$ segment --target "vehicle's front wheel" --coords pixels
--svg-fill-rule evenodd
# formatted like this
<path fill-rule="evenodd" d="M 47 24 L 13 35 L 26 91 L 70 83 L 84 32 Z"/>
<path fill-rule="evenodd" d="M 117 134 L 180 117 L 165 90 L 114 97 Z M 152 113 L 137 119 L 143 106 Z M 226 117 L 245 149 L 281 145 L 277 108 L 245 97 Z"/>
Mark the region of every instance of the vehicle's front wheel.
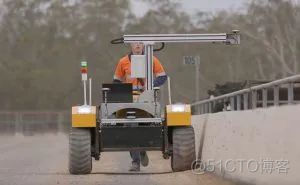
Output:
<path fill-rule="evenodd" d="M 83 128 L 72 128 L 69 137 L 69 172 L 72 174 L 88 174 L 92 171 L 92 167 L 91 146 L 91 133 L 89 129 Z"/>
<path fill-rule="evenodd" d="M 195 149 L 195 138 L 194 131 L 193 127 L 179 127 L 173 129 L 172 138 L 173 144 L 172 146 L 171 167 L 174 172 L 181 171 L 189 170 L 191 169 L 191 165 L 195 159 L 196 158 Z"/>

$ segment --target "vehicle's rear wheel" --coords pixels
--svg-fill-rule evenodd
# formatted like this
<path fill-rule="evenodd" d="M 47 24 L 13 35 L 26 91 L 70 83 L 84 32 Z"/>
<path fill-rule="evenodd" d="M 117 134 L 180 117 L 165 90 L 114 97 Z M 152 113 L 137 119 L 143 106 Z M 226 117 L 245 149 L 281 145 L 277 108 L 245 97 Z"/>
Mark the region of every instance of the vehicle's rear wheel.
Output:
<path fill-rule="evenodd" d="M 89 129 L 81 128 L 72 128 L 69 137 L 69 172 L 72 174 L 88 174 L 92 171 L 92 167 L 91 146 L 91 133 Z"/>
<path fill-rule="evenodd" d="M 174 172 L 181 171 L 189 170 L 191 169 L 191 165 L 195 159 L 196 158 L 195 151 L 195 138 L 194 131 L 193 127 L 179 127 L 173 129 L 172 138 L 173 143 L 172 147 L 173 149 L 171 159 L 171 167 Z"/>

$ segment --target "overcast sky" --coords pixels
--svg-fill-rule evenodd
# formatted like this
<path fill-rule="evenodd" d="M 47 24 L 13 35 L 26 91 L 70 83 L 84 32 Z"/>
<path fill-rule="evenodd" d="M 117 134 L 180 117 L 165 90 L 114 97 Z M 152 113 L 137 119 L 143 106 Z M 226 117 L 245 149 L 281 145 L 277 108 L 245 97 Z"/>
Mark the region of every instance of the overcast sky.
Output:
<path fill-rule="evenodd" d="M 233 10 L 237 11 L 238 10 L 244 10 L 244 6 L 247 2 L 251 2 L 251 0 L 172 0 L 170 1 L 180 2 L 182 5 L 184 11 L 190 14 L 192 14 L 198 10 L 200 11 L 213 12 L 219 11 L 222 10 L 229 10 L 227 11 Z M 146 4 L 141 0 L 131 0 L 133 5 L 133 9 L 137 16 L 142 16 L 147 10 L 148 9 Z M 291 1 L 294 3 L 300 4 L 300 0 L 285 0 L 287 1 Z"/>
<path fill-rule="evenodd" d="M 236 9 L 242 6 L 243 4 L 244 3 L 248 1 L 246 0 L 182 0 L 178 2 L 181 2 L 184 9 L 188 11 L 196 10 L 207 11 L 213 11 L 225 9 Z"/>
<path fill-rule="evenodd" d="M 197 10 L 204 11 L 218 11 L 223 9 L 230 10 L 237 10 L 243 7 L 243 6 L 248 0 L 176 0 L 176 2 L 180 2 L 181 3 L 184 10 L 185 11 L 192 14 Z M 142 16 L 147 10 L 147 5 L 140 0 L 132 0 L 133 4 L 133 7 L 132 7 L 134 11 L 138 16 Z"/>

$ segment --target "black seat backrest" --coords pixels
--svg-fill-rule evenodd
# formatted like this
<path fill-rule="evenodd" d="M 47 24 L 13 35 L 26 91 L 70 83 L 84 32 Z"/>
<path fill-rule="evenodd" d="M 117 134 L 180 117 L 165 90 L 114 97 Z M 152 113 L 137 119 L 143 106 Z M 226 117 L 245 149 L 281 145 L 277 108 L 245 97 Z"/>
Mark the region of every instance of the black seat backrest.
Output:
<path fill-rule="evenodd" d="M 107 102 L 110 103 L 132 103 L 133 101 L 132 88 L 132 84 L 130 83 L 116 83 L 110 84 L 106 83 L 108 84 L 102 84 L 102 89 L 104 88 L 108 88 L 110 89 L 107 94 Z M 103 99 L 103 103 L 104 101 L 104 91 L 102 91 L 103 93 L 102 95 Z"/>

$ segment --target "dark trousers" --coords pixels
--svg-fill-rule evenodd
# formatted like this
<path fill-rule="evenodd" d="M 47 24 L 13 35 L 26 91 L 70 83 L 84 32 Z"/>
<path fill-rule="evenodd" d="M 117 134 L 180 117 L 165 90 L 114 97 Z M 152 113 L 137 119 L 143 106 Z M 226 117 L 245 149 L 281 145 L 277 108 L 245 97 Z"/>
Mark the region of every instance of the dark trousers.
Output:
<path fill-rule="evenodd" d="M 146 151 L 130 151 L 130 155 L 132 159 L 132 162 L 135 163 L 140 164 L 141 159 L 141 155 L 145 155 L 146 153 Z"/>

